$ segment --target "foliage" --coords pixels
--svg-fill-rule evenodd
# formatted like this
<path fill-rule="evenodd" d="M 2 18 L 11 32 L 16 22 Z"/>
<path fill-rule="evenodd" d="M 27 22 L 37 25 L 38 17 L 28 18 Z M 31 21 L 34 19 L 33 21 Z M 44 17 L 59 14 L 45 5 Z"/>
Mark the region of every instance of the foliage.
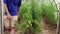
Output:
<path fill-rule="evenodd" d="M 39 0 L 24 0 L 21 7 L 20 16 L 20 18 L 21 20 L 19 25 L 16 21 L 15 25 L 17 30 L 20 30 L 25 29 L 25 33 L 28 34 L 29 34 L 30 30 L 33 34 L 38 34 L 36 33 L 41 32 L 41 28 L 40 25 L 41 19 L 43 15 L 47 17 L 47 18 L 51 24 L 57 24 L 57 17 L 54 16 L 56 16 L 55 13 L 57 10 L 55 3 L 53 1 L 49 1 L 49 3 L 47 0 L 43 0 L 43 4 L 41 1 L 39 4 Z M 28 2 L 27 3 L 27 1 L 28 1 Z"/>
<path fill-rule="evenodd" d="M 56 15 L 57 11 L 57 8 L 55 2 L 51 0 L 51 1 L 48 2 L 48 0 L 44 0 L 47 1 L 42 4 L 43 14 L 44 15 L 46 16 L 50 23 L 50 24 L 54 25 L 52 24 L 57 24 L 57 20 L 58 20 L 56 16 L 58 15 Z"/>
<path fill-rule="evenodd" d="M 34 32 L 41 32 L 40 23 L 41 19 L 41 15 L 42 11 L 40 10 L 41 8 L 40 9 L 38 1 L 34 0 L 29 1 L 31 0 L 29 0 L 28 4 L 26 0 L 24 0 L 21 7 L 20 17 L 21 21 L 21 24 L 17 26 L 17 23 L 15 24 L 16 28 L 22 30 L 20 29 L 25 29 L 26 34 L 30 33 L 28 32 L 31 31 L 35 34 L 37 34 Z M 37 5 L 37 3 L 38 3 L 38 4 Z"/>

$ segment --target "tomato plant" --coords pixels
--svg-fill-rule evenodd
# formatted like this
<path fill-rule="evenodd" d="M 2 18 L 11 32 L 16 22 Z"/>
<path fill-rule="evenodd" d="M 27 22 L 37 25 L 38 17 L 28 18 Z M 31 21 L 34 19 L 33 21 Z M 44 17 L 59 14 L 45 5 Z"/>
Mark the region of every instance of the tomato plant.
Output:
<path fill-rule="evenodd" d="M 23 2 L 20 10 L 21 10 L 19 15 L 21 16 L 19 16 L 21 20 L 19 25 L 16 21 L 16 24 L 15 25 L 17 30 L 20 30 L 25 29 L 25 33 L 28 34 L 29 34 L 29 32 L 33 34 L 37 34 L 39 31 L 39 34 L 42 30 L 40 24 L 41 20 L 43 15 L 45 15 L 51 24 L 57 24 L 57 18 L 55 17 L 55 13 L 57 10 L 57 8 L 54 2 L 53 1 L 43 0 L 43 4 L 42 2 L 39 2 L 39 0 L 24 0 Z M 27 3 L 27 1 L 28 1 L 28 2 Z"/>
<path fill-rule="evenodd" d="M 49 1 L 47 1 L 42 4 L 43 14 L 46 16 L 50 23 L 50 24 L 54 25 L 52 24 L 57 24 L 58 17 L 57 19 L 56 15 L 57 16 L 55 13 L 57 12 L 57 8 L 55 2 L 51 0 L 52 1 L 47 2 Z"/>

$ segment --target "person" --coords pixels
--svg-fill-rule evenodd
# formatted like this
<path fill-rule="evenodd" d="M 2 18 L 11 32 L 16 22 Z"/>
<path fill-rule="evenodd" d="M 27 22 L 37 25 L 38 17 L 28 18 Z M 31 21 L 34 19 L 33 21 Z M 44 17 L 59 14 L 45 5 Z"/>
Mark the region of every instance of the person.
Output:
<path fill-rule="evenodd" d="M 14 25 L 16 21 L 18 18 L 20 11 L 21 4 L 22 0 L 3 0 L 3 3 L 5 11 L 4 18 L 3 17 L 4 21 L 4 25 L 7 31 L 9 31 L 10 28 L 10 34 L 15 34 L 15 26 Z"/>

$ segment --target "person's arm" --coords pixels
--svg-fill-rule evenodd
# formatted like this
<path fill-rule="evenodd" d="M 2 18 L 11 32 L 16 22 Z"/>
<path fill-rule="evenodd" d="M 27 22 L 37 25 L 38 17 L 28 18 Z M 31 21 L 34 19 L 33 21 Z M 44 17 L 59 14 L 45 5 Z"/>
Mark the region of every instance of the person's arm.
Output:
<path fill-rule="evenodd" d="M 20 9 L 22 0 L 20 0 L 18 4 L 18 17 L 20 13 Z"/>
<path fill-rule="evenodd" d="M 4 8 L 6 11 L 7 15 L 9 15 L 8 8 L 7 10 L 7 6 L 8 5 L 4 4 Z"/>
<path fill-rule="evenodd" d="M 22 1 L 20 0 L 18 4 L 18 24 L 20 21 L 20 12 L 21 8 L 20 10 L 21 4 Z"/>
<path fill-rule="evenodd" d="M 4 4 L 4 9 L 6 10 L 7 18 L 10 19 L 11 19 L 11 16 L 7 8 L 7 6 L 8 5 Z"/>
<path fill-rule="evenodd" d="M 18 8 L 18 17 L 20 13 L 20 5 Z"/>
<path fill-rule="evenodd" d="M 4 9 L 5 9 L 7 14 L 7 18 L 9 18 L 10 20 L 11 17 L 8 10 L 7 5 L 7 0 L 4 0 Z"/>
<path fill-rule="evenodd" d="M 20 5 L 18 8 L 18 23 L 20 23 Z"/>

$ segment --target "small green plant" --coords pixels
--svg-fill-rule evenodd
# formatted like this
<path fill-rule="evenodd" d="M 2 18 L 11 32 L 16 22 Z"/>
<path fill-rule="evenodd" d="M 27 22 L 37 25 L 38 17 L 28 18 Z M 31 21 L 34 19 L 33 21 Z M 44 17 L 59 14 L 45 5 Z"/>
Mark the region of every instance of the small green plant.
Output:
<path fill-rule="evenodd" d="M 50 23 L 50 24 L 54 25 L 52 24 L 57 24 L 57 20 L 58 20 L 56 16 L 57 16 L 56 12 L 57 14 L 57 8 L 55 2 L 52 0 L 50 0 L 48 3 L 48 0 L 44 0 L 47 1 L 42 3 L 43 15 L 45 15 L 49 21 Z"/>
<path fill-rule="evenodd" d="M 39 4 L 39 0 L 25 0 L 23 1 L 20 11 L 21 9 L 20 14 L 20 16 L 19 16 L 21 20 L 19 25 L 17 21 L 15 24 L 17 30 L 23 30 L 24 28 L 25 33 L 23 34 L 30 34 L 30 33 L 34 34 L 38 34 L 42 31 L 41 26 L 40 24 L 42 23 L 40 23 L 43 15 L 46 16 L 50 23 L 51 24 L 57 24 L 57 18 L 55 16 L 55 12 L 57 11 L 56 6 L 54 3 L 55 2 L 50 1 L 49 3 L 47 0 L 43 0 L 43 4 L 41 1 Z M 28 1 L 28 2 L 27 3 L 27 1 Z"/>
<path fill-rule="evenodd" d="M 39 32 L 40 34 L 41 30 L 40 23 L 42 16 L 41 15 L 42 11 L 40 10 L 41 8 L 40 9 L 39 4 L 37 0 L 30 0 L 32 1 L 28 0 L 29 1 L 28 4 L 26 0 L 24 0 L 22 5 L 21 8 L 20 16 L 21 22 L 20 23 L 22 24 L 16 24 L 18 23 L 15 24 L 16 28 L 16 29 L 20 30 L 25 29 L 25 34 L 31 34 L 29 33 L 36 34 Z M 37 5 L 37 3 L 38 3 L 38 4 Z"/>

